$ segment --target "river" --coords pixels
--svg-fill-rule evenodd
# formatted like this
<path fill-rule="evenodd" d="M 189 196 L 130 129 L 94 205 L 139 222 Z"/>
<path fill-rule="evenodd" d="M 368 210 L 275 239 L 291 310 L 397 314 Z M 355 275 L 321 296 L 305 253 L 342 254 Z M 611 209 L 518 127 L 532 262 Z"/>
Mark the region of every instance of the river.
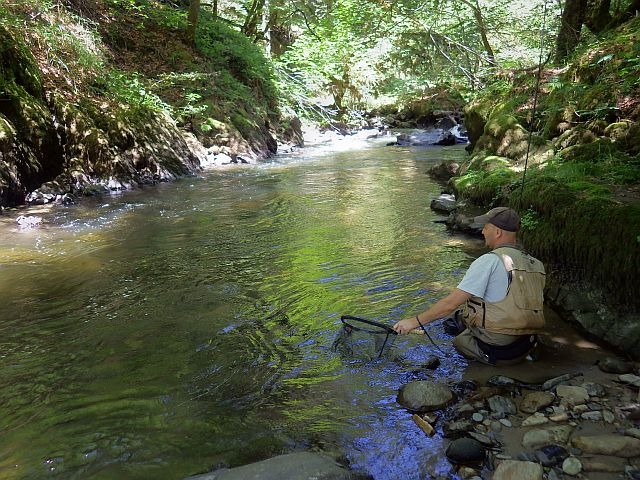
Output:
<path fill-rule="evenodd" d="M 323 451 L 347 460 L 354 469 L 381 479 L 422 478 L 449 472 L 440 435 L 429 439 L 395 401 L 400 385 L 415 379 L 438 378 L 450 383 L 461 379 L 466 364 L 436 324 L 428 329 L 445 356 L 419 336 L 398 337 L 380 359 L 332 349 L 341 329 L 340 314 L 352 314 L 388 323 L 413 315 L 456 285 L 483 242 L 449 234 L 428 205 L 441 189 L 425 172 L 444 158 L 463 158 L 463 146 L 438 148 L 385 147 L 381 139 L 346 149 L 317 148 L 250 166 L 217 170 L 157 187 L 81 201 L 78 205 L 43 211 L 41 227 L 17 230 L 14 219 L 4 217 L 0 230 L 0 479 L 177 479 L 218 466 L 236 466 L 290 451 Z M 440 355 L 443 364 L 434 372 L 418 368 L 431 355 Z"/>

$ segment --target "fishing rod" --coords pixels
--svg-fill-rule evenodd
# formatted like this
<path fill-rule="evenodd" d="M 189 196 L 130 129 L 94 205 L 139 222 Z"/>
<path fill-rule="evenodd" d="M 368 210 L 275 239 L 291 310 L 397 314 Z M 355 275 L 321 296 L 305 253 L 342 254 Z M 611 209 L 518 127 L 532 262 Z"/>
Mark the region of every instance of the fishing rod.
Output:
<path fill-rule="evenodd" d="M 536 118 L 542 71 L 543 65 L 547 63 L 542 61 L 544 46 L 544 37 L 546 29 L 547 5 L 547 0 L 545 0 L 543 6 L 543 19 L 540 34 L 539 51 L 538 66 L 536 80 L 536 84 L 534 93 L 534 97 L 531 120 L 529 126 L 529 132 L 523 172 L 521 186 L 519 203 L 522 205 L 523 194 L 525 185 L 525 181 L 529 157 L 531 146 L 534 123 Z"/>

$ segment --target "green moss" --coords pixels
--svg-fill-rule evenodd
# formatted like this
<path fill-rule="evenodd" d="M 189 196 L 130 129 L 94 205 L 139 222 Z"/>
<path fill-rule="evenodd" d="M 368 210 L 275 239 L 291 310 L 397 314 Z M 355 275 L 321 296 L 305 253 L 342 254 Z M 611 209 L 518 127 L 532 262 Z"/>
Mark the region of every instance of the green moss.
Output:
<path fill-rule="evenodd" d="M 36 97 L 42 97 L 42 84 L 40 76 L 40 71 L 34 57 L 24 44 L 13 35 L 7 28 L 0 24 L 0 91 L 4 91 L 8 84 L 14 83 L 24 88 L 27 93 Z"/>
<path fill-rule="evenodd" d="M 473 170 L 460 177 L 452 179 L 453 185 L 459 197 L 468 199 L 477 204 L 486 205 L 498 202 L 502 199 L 507 197 L 512 184 L 518 179 L 518 175 L 509 168 L 500 167 L 496 167 L 490 171 L 478 170 Z"/>
<path fill-rule="evenodd" d="M 552 268 L 562 268 L 557 272 L 561 279 L 572 277 L 592 281 L 601 286 L 614 300 L 624 305 L 640 304 L 640 298 L 629 298 L 629 292 L 633 291 L 632 282 L 637 276 L 637 266 L 640 262 L 640 250 L 637 239 L 640 234 L 640 205 L 617 203 L 613 199 L 596 196 L 586 197 L 551 179 L 540 177 L 527 184 L 520 203 L 520 195 L 512 196 L 513 206 L 521 210 L 523 205 L 534 212 L 538 221 L 534 228 L 523 229 L 523 239 L 528 250 L 539 256 L 548 260 Z"/>
<path fill-rule="evenodd" d="M 580 180 L 576 181 L 567 183 L 567 185 L 571 190 L 579 192 L 590 197 L 610 197 L 612 192 L 611 188 L 586 180 Z"/>

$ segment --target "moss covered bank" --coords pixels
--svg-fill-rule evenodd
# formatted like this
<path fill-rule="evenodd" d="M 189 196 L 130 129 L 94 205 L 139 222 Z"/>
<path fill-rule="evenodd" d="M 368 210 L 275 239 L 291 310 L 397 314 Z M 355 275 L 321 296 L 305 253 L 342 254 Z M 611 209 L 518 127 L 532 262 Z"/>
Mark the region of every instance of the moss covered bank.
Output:
<path fill-rule="evenodd" d="M 470 156 L 449 184 L 459 196 L 484 207 L 508 205 L 519 210 L 523 220 L 522 239 L 527 249 L 544 260 L 549 270 L 548 297 L 592 334 L 637 357 L 640 334 L 638 267 L 640 263 L 640 82 L 640 20 L 636 19 L 576 55 L 572 64 L 562 69 L 547 68 L 542 71 L 537 110 L 533 111 L 537 77 L 530 72 L 497 81 L 466 106 L 465 119 L 471 141 Z"/>

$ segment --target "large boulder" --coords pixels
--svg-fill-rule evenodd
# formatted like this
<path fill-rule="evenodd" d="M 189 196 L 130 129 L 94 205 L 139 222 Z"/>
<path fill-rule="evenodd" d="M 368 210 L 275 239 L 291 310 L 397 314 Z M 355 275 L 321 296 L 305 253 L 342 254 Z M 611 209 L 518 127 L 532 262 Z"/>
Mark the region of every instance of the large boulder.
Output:
<path fill-rule="evenodd" d="M 445 407 L 453 398 L 453 394 L 449 387 L 443 384 L 429 381 L 417 381 L 401 386 L 397 399 L 398 403 L 408 410 L 414 412 L 426 412 L 435 410 Z"/>
<path fill-rule="evenodd" d="M 332 459 L 324 455 L 308 452 L 299 452 L 279 456 L 255 463 L 229 469 L 221 469 L 208 473 L 189 477 L 184 480 L 346 480 L 353 479 L 358 477 L 339 465 Z"/>

